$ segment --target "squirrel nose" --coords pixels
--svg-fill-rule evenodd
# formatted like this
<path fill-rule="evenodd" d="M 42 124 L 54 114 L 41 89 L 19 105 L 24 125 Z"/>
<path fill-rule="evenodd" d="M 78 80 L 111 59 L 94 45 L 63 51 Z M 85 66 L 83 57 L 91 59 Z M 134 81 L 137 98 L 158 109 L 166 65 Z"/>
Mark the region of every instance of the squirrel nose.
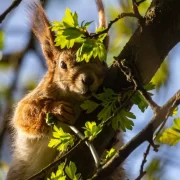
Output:
<path fill-rule="evenodd" d="M 91 85 L 94 83 L 94 78 L 91 76 L 84 76 L 82 79 L 83 84 L 90 86 Z"/>

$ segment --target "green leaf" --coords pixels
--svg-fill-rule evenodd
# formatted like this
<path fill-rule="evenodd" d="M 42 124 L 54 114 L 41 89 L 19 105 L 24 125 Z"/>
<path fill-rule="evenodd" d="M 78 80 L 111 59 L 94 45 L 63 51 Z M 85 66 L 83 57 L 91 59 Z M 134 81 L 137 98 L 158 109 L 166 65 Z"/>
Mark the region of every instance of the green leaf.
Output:
<path fill-rule="evenodd" d="M 81 28 L 85 29 L 83 30 L 87 30 L 87 29 L 89 26 L 93 21 L 87 22 L 84 24 L 85 21 L 82 21 L 81 26 Z"/>
<path fill-rule="evenodd" d="M 176 107 L 173 111 L 171 115 L 172 116 L 177 116 L 178 114 L 178 107 Z"/>
<path fill-rule="evenodd" d="M 79 29 L 75 28 L 68 28 L 64 30 L 63 29 L 62 35 L 66 37 L 67 41 L 68 40 L 76 39 L 83 35 L 81 31 Z"/>
<path fill-rule="evenodd" d="M 85 109 L 87 113 L 90 113 L 94 111 L 99 105 L 99 104 L 91 100 L 87 100 L 82 103 L 84 104 L 81 104 L 81 107 L 84 111 Z"/>
<path fill-rule="evenodd" d="M 169 77 L 169 68 L 168 61 L 164 61 L 161 65 L 160 67 L 154 76 L 151 81 L 154 85 L 155 84 L 157 90 L 163 85 L 165 85 Z"/>
<path fill-rule="evenodd" d="M 78 16 L 76 12 L 72 13 L 70 9 L 66 9 L 65 13 L 65 17 L 63 17 L 63 21 L 61 22 L 54 21 L 52 24 L 51 30 L 56 32 L 55 36 L 55 46 L 57 46 L 61 47 L 61 49 L 65 48 L 69 48 L 68 49 L 73 47 L 75 43 L 82 44 L 76 53 L 77 58 L 77 62 L 79 62 L 84 61 L 89 62 L 92 57 L 96 58 L 97 56 L 101 61 L 105 61 L 106 59 L 107 54 L 106 49 L 103 43 L 103 41 L 107 34 L 106 33 L 98 36 L 99 37 L 93 38 L 86 37 L 88 32 L 87 31 L 87 27 L 93 22 L 86 22 L 85 24 L 84 20 L 81 24 L 81 27 L 79 27 L 78 22 Z"/>
<path fill-rule="evenodd" d="M 89 39 L 85 39 L 85 41 L 82 45 L 78 50 L 76 54 L 77 58 L 77 62 L 80 62 L 84 60 L 87 62 L 89 62 L 91 57 L 92 57 L 93 53 L 93 50 L 94 46 L 93 41 Z"/>
<path fill-rule="evenodd" d="M 137 105 L 142 112 L 143 112 L 148 108 L 148 104 L 147 102 L 142 95 L 138 92 L 134 93 L 136 94 L 131 98 L 131 101 L 132 103 Z M 147 84 L 144 86 L 144 89 L 147 91 L 153 90 L 155 87 L 153 83 L 151 82 Z M 149 95 L 151 95 L 152 97 L 153 94 L 149 92 L 148 91 Z"/>
<path fill-rule="evenodd" d="M 107 35 L 107 33 L 104 33 L 98 36 L 98 41 L 99 39 L 102 43 Z M 107 28 L 101 27 L 100 27 L 96 29 L 96 33 L 99 33 L 105 30 Z"/>
<path fill-rule="evenodd" d="M 4 33 L 1 29 L 0 31 L 0 50 L 3 49 L 4 45 Z"/>
<path fill-rule="evenodd" d="M 162 169 L 160 159 L 154 158 L 153 157 L 152 161 L 151 161 L 146 169 L 147 173 L 146 173 L 147 175 L 147 179 L 152 180 L 159 180 L 162 178 L 158 177 L 159 175 L 159 173 Z"/>
<path fill-rule="evenodd" d="M 103 102 L 108 101 L 108 102 L 112 102 L 116 101 L 118 97 L 117 98 L 117 94 L 113 91 L 114 90 L 107 88 L 102 89 L 104 90 L 104 92 L 97 95 L 94 95 L 97 99 Z M 106 104 L 107 103 L 102 104 L 105 106 Z"/>
<path fill-rule="evenodd" d="M 138 92 L 137 91 L 133 97 L 132 97 L 131 101 L 132 103 L 137 105 L 142 112 L 143 112 L 147 109 L 148 105 L 147 101 L 146 101 L 142 95 Z"/>
<path fill-rule="evenodd" d="M 53 31 L 59 31 L 65 29 L 65 28 L 62 22 L 54 21 L 50 23 L 52 24 L 51 29 Z"/>
<path fill-rule="evenodd" d="M 81 38 L 83 37 L 83 32 L 79 29 L 78 24 L 78 16 L 76 12 L 74 13 L 71 12 L 70 9 L 66 9 L 65 16 L 63 19 L 63 22 L 58 22 L 56 21 L 52 22 L 52 26 L 51 29 L 52 31 L 56 31 L 55 46 L 60 46 L 61 48 L 62 49 L 67 47 L 68 49 L 73 47 L 75 42 L 80 42 L 85 41 Z"/>
<path fill-rule="evenodd" d="M 101 61 L 105 61 L 106 59 L 107 54 L 104 44 L 101 42 L 96 42 L 96 43 L 93 49 L 93 54 L 97 54 L 97 55 Z M 95 56 L 94 57 L 95 59 Z"/>
<path fill-rule="evenodd" d="M 151 82 L 145 85 L 144 86 L 145 90 L 150 91 L 155 89 L 155 85 Z"/>
<path fill-rule="evenodd" d="M 98 40 L 101 42 L 103 42 L 105 38 L 107 35 L 107 33 L 103 33 L 105 34 L 102 34 L 98 36 Z"/>
<path fill-rule="evenodd" d="M 173 129 L 169 128 L 170 129 L 166 129 L 163 133 L 160 138 L 160 142 L 166 144 L 170 145 L 171 146 L 175 146 L 180 140 L 180 133 L 179 133 Z"/>
<path fill-rule="evenodd" d="M 69 8 L 66 8 L 65 15 L 65 17 L 63 17 L 63 23 L 65 27 L 74 27 L 78 26 L 78 16 L 76 12 L 74 13 L 73 14 Z"/>
<path fill-rule="evenodd" d="M 73 146 L 74 144 L 74 139 L 72 135 L 68 133 L 65 133 L 62 128 L 60 128 L 58 129 L 54 124 L 54 126 L 53 130 L 54 128 L 53 137 L 55 137 L 51 139 L 48 145 L 49 147 L 53 148 L 57 148 L 57 150 L 62 151 L 66 151 L 68 148 Z"/>
<path fill-rule="evenodd" d="M 111 115 L 113 111 L 113 109 L 111 105 L 109 106 L 105 106 L 100 112 L 97 117 L 98 117 L 98 120 L 104 121 L 108 119 Z"/>
<path fill-rule="evenodd" d="M 166 144 L 170 145 L 171 146 L 175 146 L 180 140 L 180 118 L 176 118 L 175 120 L 174 118 L 174 123 L 172 127 L 164 130 L 164 131 L 160 137 L 159 138 L 160 142 Z"/>
<path fill-rule="evenodd" d="M 131 112 L 129 112 L 125 110 L 121 110 L 116 116 L 112 118 L 112 126 L 114 130 L 120 129 L 118 128 L 120 127 L 125 133 L 126 131 L 126 129 L 132 130 L 132 129 L 134 125 L 133 121 L 130 119 L 134 119 L 137 117 Z"/>
<path fill-rule="evenodd" d="M 98 56 L 99 60 L 104 61 L 106 60 L 107 53 L 105 47 L 103 43 L 99 41 L 100 40 L 86 38 L 85 40 L 84 38 L 84 41 L 82 45 L 78 50 L 76 54 L 77 56 L 77 61 L 80 62 L 84 60 L 87 62 L 89 62 L 92 56 L 95 58 Z"/>
<path fill-rule="evenodd" d="M 106 159 L 107 160 L 108 160 L 114 156 L 116 152 L 117 151 L 113 148 L 111 148 L 108 152 L 107 150 Z"/>
<path fill-rule="evenodd" d="M 76 174 L 77 170 L 77 168 L 75 164 L 76 163 L 74 163 L 70 161 L 69 166 L 66 166 L 65 171 L 68 176 L 71 180 L 80 180 L 81 179 L 81 175 L 80 174 Z"/>
<path fill-rule="evenodd" d="M 58 166 L 58 169 L 55 174 L 53 171 L 51 174 L 51 177 L 46 180 L 66 180 L 66 176 L 64 172 L 64 168 L 65 164 L 64 162 L 62 163 Z"/>
<path fill-rule="evenodd" d="M 178 132 L 180 132 L 180 118 L 175 118 L 174 121 L 174 125 L 171 127 Z"/>
<path fill-rule="evenodd" d="M 108 119 L 113 113 L 116 108 L 116 105 L 115 105 L 118 99 L 118 96 L 117 95 L 112 89 L 104 88 L 104 92 L 97 95 L 93 95 L 99 100 L 103 102 L 100 104 L 104 107 L 103 108 L 99 113 L 98 116 L 97 116 L 99 120 L 104 121 Z"/>
<path fill-rule="evenodd" d="M 87 137 L 91 140 L 92 140 L 97 137 L 97 136 L 102 130 L 102 126 L 98 125 L 97 127 L 96 122 L 86 122 L 85 125 L 84 130 L 85 128 L 85 133 L 84 131 L 85 137 Z"/>
<path fill-rule="evenodd" d="M 98 27 L 96 30 L 96 33 L 99 33 L 105 30 L 107 28 L 102 27 Z"/>
<path fill-rule="evenodd" d="M 75 42 L 75 40 L 74 39 L 70 40 L 67 40 L 65 36 L 59 35 L 57 35 L 55 41 L 55 46 L 60 46 L 61 48 L 62 49 L 66 47 L 68 48 L 68 49 L 73 47 Z"/>

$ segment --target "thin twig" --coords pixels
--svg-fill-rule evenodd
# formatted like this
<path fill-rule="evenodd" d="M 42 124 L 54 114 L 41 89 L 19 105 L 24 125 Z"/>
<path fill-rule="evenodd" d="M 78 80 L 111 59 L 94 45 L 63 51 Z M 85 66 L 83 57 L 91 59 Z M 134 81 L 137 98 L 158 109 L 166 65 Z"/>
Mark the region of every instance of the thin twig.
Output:
<path fill-rule="evenodd" d="M 86 142 L 85 142 L 89 149 L 95 162 L 96 168 L 98 168 L 100 164 L 100 159 L 98 154 L 94 146 L 91 141 L 90 141 L 87 139 L 86 138 L 75 126 L 69 125 L 68 126 L 81 140 L 86 139 Z"/>
<path fill-rule="evenodd" d="M 156 114 L 159 109 L 159 106 L 153 101 L 151 97 L 148 93 L 144 88 L 142 85 L 139 74 L 138 73 L 135 63 L 130 62 L 132 63 L 127 62 L 127 60 L 126 59 L 118 60 L 117 59 L 119 58 L 115 57 L 114 58 L 118 64 L 121 69 L 122 73 L 123 72 L 127 79 L 127 81 L 132 82 L 134 85 L 134 89 L 139 91 L 139 92 L 144 98 L 151 107 L 153 110 L 155 114 Z"/>
<path fill-rule="evenodd" d="M 97 37 L 102 34 L 107 33 L 113 24 L 119 20 L 125 17 L 133 17 L 137 18 L 139 17 L 132 12 L 128 12 L 130 13 L 121 13 L 121 14 L 117 16 L 118 17 L 113 20 L 109 22 L 111 23 L 109 23 L 107 28 L 104 30 L 98 33 L 93 34 L 95 33 L 93 33 L 89 35 L 91 39 L 92 38 Z"/>
<path fill-rule="evenodd" d="M 55 167 L 63 161 L 71 154 L 73 153 L 75 149 L 84 143 L 86 143 L 84 142 L 88 139 L 84 139 L 82 140 L 81 140 L 74 146 L 65 154 L 61 157 L 55 161 L 44 168 L 42 170 L 36 174 L 27 179 L 28 180 L 33 180 L 39 178 L 44 174 L 46 174 L 47 170 L 51 169 L 51 168 Z"/>
<path fill-rule="evenodd" d="M 141 144 L 146 141 L 149 141 L 149 136 L 153 136 L 152 135 L 155 131 L 161 124 L 164 120 L 168 118 L 176 106 L 177 107 L 180 103 L 180 89 L 165 105 L 160 108 L 158 114 L 155 114 L 153 118 L 147 126 L 125 145 L 119 149 L 115 155 L 104 165 L 101 168 L 97 169 L 96 173 L 93 175 L 92 179 L 102 179 L 105 177 L 107 177 L 114 172 L 115 168 L 117 167 Z"/>
<path fill-rule="evenodd" d="M 20 4 L 22 0 L 14 0 L 10 6 L 0 15 L 0 23 L 2 23 L 2 22 L 9 13 Z"/>
<path fill-rule="evenodd" d="M 146 173 L 146 171 L 144 171 L 144 166 L 147 161 L 147 157 L 150 151 L 151 146 L 150 143 L 147 147 L 145 154 L 144 152 L 144 157 L 142 161 L 140 169 L 140 173 L 138 177 L 137 176 L 136 180 L 141 180 Z"/>
<path fill-rule="evenodd" d="M 147 149 L 145 153 L 144 152 L 144 157 L 141 165 L 140 172 L 140 173 L 136 180 L 138 180 L 142 179 L 142 178 L 146 173 L 147 172 L 143 170 L 144 168 L 144 166 L 147 161 L 148 160 L 146 160 L 150 150 L 151 145 L 150 143 L 147 147 Z M 154 141 L 156 139 L 162 130 L 166 123 L 168 118 L 166 118 L 161 125 L 153 139 Z M 173 102 L 175 103 L 171 106 L 175 106 L 176 101 Z M 171 114 L 170 111 L 169 114 Z"/>

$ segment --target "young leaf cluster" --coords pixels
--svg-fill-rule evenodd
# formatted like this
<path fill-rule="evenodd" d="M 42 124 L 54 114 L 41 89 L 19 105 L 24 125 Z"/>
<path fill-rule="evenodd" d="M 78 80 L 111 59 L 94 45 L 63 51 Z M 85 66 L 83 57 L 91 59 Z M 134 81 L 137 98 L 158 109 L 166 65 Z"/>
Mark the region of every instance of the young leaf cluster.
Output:
<path fill-rule="evenodd" d="M 106 57 L 106 53 L 107 53 L 104 45 L 103 42 L 107 34 L 105 33 L 96 37 L 96 38 L 91 37 L 87 30 L 88 26 L 93 22 L 82 22 L 80 26 L 78 23 L 78 15 L 76 12 L 72 13 L 70 9 L 67 8 L 65 12 L 65 16 L 62 20 L 62 22 L 54 21 L 52 24 L 51 30 L 56 32 L 55 36 L 55 46 L 59 46 L 61 49 L 68 48 L 72 48 L 75 44 L 79 45 L 79 47 L 76 54 L 77 58 L 77 62 L 79 62 L 84 61 L 89 62 L 92 57 L 94 58 L 98 57 L 101 61 L 105 61 Z M 102 31 L 103 29 L 101 28 L 96 29 L 96 33 Z"/>
<path fill-rule="evenodd" d="M 84 102 L 81 106 L 82 109 L 86 110 L 87 113 L 90 113 L 100 106 L 102 107 L 102 109 L 97 116 L 100 121 L 100 124 L 96 127 L 98 134 L 103 126 L 103 125 L 115 112 L 117 109 L 118 98 L 118 94 L 113 91 L 112 89 L 104 88 L 104 92 L 93 96 L 101 102 L 99 103 L 97 103 L 91 100 L 88 100 Z M 134 114 L 125 110 L 121 110 L 114 116 L 112 117 L 110 121 L 112 125 L 112 126 L 116 131 L 119 127 L 120 128 L 124 131 L 126 131 L 126 129 L 128 129 L 132 130 L 132 127 L 134 124 L 130 118 L 135 118 Z M 92 131 L 87 131 L 87 127 L 86 130 L 86 132 L 84 132 L 90 136 L 89 133 Z M 91 136 L 96 137 L 92 134 L 96 134 L 92 132 Z M 91 126 L 95 125 L 93 121 L 93 125 L 92 123 Z M 86 123 L 89 125 L 90 123 L 91 122 Z"/>
<path fill-rule="evenodd" d="M 159 139 L 161 143 L 167 144 L 171 146 L 175 146 L 176 144 L 180 142 L 180 118 L 175 118 L 174 121 L 174 123 L 172 127 L 165 129 L 163 133 L 162 134 Z"/>
<path fill-rule="evenodd" d="M 52 172 L 51 177 L 46 180 L 70 180 L 68 179 L 73 180 L 81 180 L 81 174 L 79 173 L 77 173 L 77 168 L 75 164 L 76 163 L 74 163 L 70 161 L 69 165 L 65 165 L 64 161 L 63 163 L 61 163 L 58 167 L 58 171 L 57 169 L 56 173 Z"/>
<path fill-rule="evenodd" d="M 116 151 L 114 148 L 112 148 L 108 151 L 107 151 L 104 159 L 102 159 L 101 164 L 104 164 L 115 155 Z"/>
<path fill-rule="evenodd" d="M 138 107 L 141 111 L 141 112 L 145 113 L 144 112 L 147 108 L 148 107 L 148 103 L 147 102 L 141 94 L 137 91 L 133 97 L 132 96 L 131 102 L 136 105 L 138 106 Z M 148 84 L 144 86 L 144 88 L 146 91 L 150 91 L 154 89 L 155 89 L 155 88 L 154 84 L 150 83 L 148 83 Z M 153 94 L 149 92 L 147 93 L 150 93 L 148 94 L 152 96 Z"/>
<path fill-rule="evenodd" d="M 62 128 L 59 128 L 58 130 L 57 126 L 54 125 L 53 130 L 54 128 L 53 137 L 55 137 L 51 139 L 48 145 L 49 147 L 53 148 L 57 148 L 57 150 L 62 151 L 67 151 L 70 146 L 71 148 L 74 144 L 74 138 L 71 134 L 64 132 Z"/>
<path fill-rule="evenodd" d="M 101 132 L 103 127 L 101 125 L 97 125 L 96 122 L 86 122 L 85 125 L 84 130 L 85 128 L 84 135 L 85 133 L 85 137 L 89 138 L 90 141 L 94 139 L 96 136 L 97 138 L 97 135 Z"/>
<path fill-rule="evenodd" d="M 114 156 L 116 152 L 117 151 L 113 148 L 111 148 L 108 152 L 107 150 L 106 159 L 107 160 L 108 160 Z"/>
<path fill-rule="evenodd" d="M 65 163 L 64 162 L 62 163 L 58 166 L 58 169 L 55 174 L 53 171 L 51 174 L 51 177 L 46 179 L 49 180 L 66 180 L 66 176 L 64 172 Z"/>

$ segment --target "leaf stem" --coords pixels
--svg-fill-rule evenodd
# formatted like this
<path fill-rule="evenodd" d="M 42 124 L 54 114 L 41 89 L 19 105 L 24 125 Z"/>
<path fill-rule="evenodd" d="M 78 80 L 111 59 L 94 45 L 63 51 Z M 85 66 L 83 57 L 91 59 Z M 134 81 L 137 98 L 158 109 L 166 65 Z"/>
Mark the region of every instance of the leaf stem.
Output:
<path fill-rule="evenodd" d="M 107 28 L 104 30 L 98 33 L 92 33 L 89 35 L 88 36 L 88 37 L 93 38 L 100 36 L 99 35 L 107 33 L 113 24 L 119 20 L 125 17 L 131 17 L 140 18 L 132 12 L 128 12 L 130 13 L 122 13 L 117 16 L 114 20 L 110 21 L 110 23 L 109 23 Z"/>

